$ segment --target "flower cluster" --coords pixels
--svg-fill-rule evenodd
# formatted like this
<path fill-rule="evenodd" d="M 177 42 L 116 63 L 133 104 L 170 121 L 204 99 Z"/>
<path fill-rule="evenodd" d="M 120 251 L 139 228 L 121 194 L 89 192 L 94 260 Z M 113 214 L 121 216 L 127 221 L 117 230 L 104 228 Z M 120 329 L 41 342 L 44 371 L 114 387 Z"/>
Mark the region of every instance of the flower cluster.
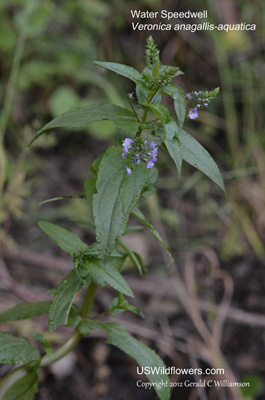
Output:
<path fill-rule="evenodd" d="M 186 94 L 186 98 L 189 108 L 188 106 L 189 112 L 189 117 L 190 119 L 194 119 L 198 117 L 198 109 L 201 109 L 208 106 L 209 102 L 213 100 L 217 95 L 219 92 L 219 88 L 217 88 L 209 92 L 207 91 L 195 91 Z"/>
<path fill-rule="evenodd" d="M 141 160 L 146 163 L 146 168 L 152 168 L 157 160 L 157 153 L 158 149 L 156 145 L 152 140 L 150 144 L 145 140 L 144 142 L 141 138 L 132 139 L 126 138 L 123 142 L 122 147 L 123 145 L 123 152 L 122 157 L 127 159 L 132 162 L 139 164 Z M 131 175 L 132 168 L 126 165 L 125 168 L 128 175 Z"/>

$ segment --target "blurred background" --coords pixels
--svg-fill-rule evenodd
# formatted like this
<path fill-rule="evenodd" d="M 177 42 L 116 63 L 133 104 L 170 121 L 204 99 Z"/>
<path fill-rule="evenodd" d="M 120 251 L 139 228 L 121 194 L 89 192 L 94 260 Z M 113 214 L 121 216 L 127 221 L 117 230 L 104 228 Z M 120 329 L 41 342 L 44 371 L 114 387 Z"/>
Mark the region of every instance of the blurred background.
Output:
<path fill-rule="evenodd" d="M 93 60 L 110 61 L 131 65 L 141 71 L 144 66 L 144 50 L 147 37 L 151 34 L 159 47 L 162 63 L 179 67 L 185 73 L 174 81 L 186 91 L 220 89 L 220 94 L 207 110 L 201 111 L 196 121 L 186 120 L 185 127 L 211 154 L 221 170 L 226 186 L 226 194 L 194 168 L 184 163 L 181 180 L 170 158 L 160 149 L 158 166 L 160 173 L 158 193 L 146 199 L 141 206 L 171 249 L 176 262 L 169 270 L 166 256 L 149 234 L 143 231 L 128 235 L 127 243 L 141 254 L 148 271 L 145 278 L 140 278 L 129 263 L 125 275 L 136 295 L 135 304 L 142 309 L 146 319 L 125 314 L 121 316 L 124 326 L 133 334 L 156 350 L 168 366 L 225 368 L 225 376 L 215 378 L 250 382 L 250 387 L 239 391 L 224 387 L 219 389 L 177 388 L 172 393 L 172 399 L 236 399 L 265 400 L 265 334 L 265 275 L 264 270 L 265 240 L 265 80 L 265 3 L 258 0 L 197 0 L 183 1 L 138 0 L 134 1 L 46 0 L 2 0 L 0 4 L 0 108 L 0 312 L 21 302 L 50 299 L 46 291 L 55 287 L 72 266 L 71 262 L 37 227 L 37 219 L 53 221 L 72 230 L 89 243 L 94 242 L 94 234 L 73 220 L 89 218 L 90 210 L 84 199 L 63 200 L 38 206 L 40 202 L 50 198 L 83 192 L 83 182 L 89 175 L 92 161 L 116 140 L 117 129 L 111 122 L 95 123 L 80 131 L 59 130 L 44 136 L 28 151 L 27 144 L 40 127 L 61 113 L 89 103 L 113 103 L 129 108 L 126 95 L 135 89 L 131 82 L 93 64 Z M 136 388 L 136 364 L 115 348 L 105 345 L 104 340 L 96 335 L 84 340 L 72 354 L 43 372 L 37 400 L 72 399 L 155 399 L 155 391 Z M 256 30 L 218 31 L 132 31 L 131 9 L 155 11 L 197 11 L 208 10 L 208 22 L 228 24 L 245 22 L 256 25 Z M 45 333 L 47 326 L 45 318 L 39 317 L 34 320 L 2 325 L 0 329 L 23 335 L 35 332 Z M 115 294 L 109 289 L 100 290 L 96 300 L 97 311 L 103 310 Z M 69 335 L 69 330 L 62 329 L 46 336 L 56 347 Z M 195 380 L 201 377 L 174 374 L 172 381 Z M 201 23 L 201 20 L 171 20 L 171 23 Z M 10 368 L 3 365 L 0 370 L 3 376 Z M 165 99 L 165 104 L 173 109 L 171 102 Z M 142 22 L 160 22 L 160 19 Z"/>

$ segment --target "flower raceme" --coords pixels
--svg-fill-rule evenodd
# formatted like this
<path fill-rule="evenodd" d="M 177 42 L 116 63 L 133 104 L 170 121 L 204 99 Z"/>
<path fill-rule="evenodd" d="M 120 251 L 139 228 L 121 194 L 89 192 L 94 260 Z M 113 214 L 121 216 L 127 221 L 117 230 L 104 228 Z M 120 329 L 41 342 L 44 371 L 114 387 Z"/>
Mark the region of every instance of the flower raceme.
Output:
<path fill-rule="evenodd" d="M 198 109 L 201 109 L 208 106 L 211 101 L 216 97 L 219 92 L 219 88 L 217 88 L 213 90 L 209 92 L 210 91 L 194 91 L 186 94 L 186 99 L 189 111 L 188 115 L 190 119 L 194 119 L 198 117 Z"/>
<path fill-rule="evenodd" d="M 157 153 L 158 149 L 156 144 L 152 140 L 149 144 L 146 139 L 144 142 L 141 138 L 132 139 L 126 138 L 123 142 L 122 147 L 123 145 L 123 152 L 122 157 L 127 160 L 134 163 L 138 164 L 142 161 L 146 163 L 146 168 L 148 169 L 152 168 L 157 160 Z M 131 175 L 132 169 L 131 167 L 126 165 L 125 168 L 128 175 Z"/>

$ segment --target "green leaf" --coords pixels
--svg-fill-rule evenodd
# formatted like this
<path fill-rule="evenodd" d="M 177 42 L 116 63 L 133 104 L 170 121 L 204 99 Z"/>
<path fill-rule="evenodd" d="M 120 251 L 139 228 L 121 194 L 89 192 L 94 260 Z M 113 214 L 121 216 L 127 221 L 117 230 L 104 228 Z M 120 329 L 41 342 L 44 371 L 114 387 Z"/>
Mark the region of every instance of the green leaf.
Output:
<path fill-rule="evenodd" d="M 195 139 L 185 131 L 181 130 L 178 137 L 181 143 L 181 150 L 183 159 L 190 164 L 196 168 L 201 171 L 220 187 L 221 189 L 225 191 L 224 183 L 222 177 L 216 164 L 206 149 Z"/>
<path fill-rule="evenodd" d="M 87 125 L 92 122 L 106 120 L 112 121 L 114 123 L 119 127 L 126 130 L 133 131 L 137 130 L 139 126 L 139 123 L 135 117 L 134 113 L 122 107 L 114 105 L 108 104 L 92 104 L 65 113 L 55 118 L 48 123 L 42 128 L 38 131 L 34 137 L 28 145 L 28 147 L 39 137 L 44 133 L 52 129 L 62 127 L 75 128 L 79 128 Z"/>
<path fill-rule="evenodd" d="M 93 198 L 93 196 L 96 192 L 96 177 L 94 177 L 86 180 L 84 184 L 84 188 L 86 199 L 87 199 L 89 204 L 92 206 Z"/>
<path fill-rule="evenodd" d="M 166 138 L 164 141 L 164 143 L 167 149 L 169 154 L 175 163 L 175 164 L 177 168 L 179 177 L 180 177 L 181 173 L 182 161 L 182 146 L 180 141 L 178 137 L 174 137 L 171 139 Z"/>
<path fill-rule="evenodd" d="M 141 258 L 140 255 L 135 252 L 130 250 L 125 244 L 124 242 L 119 239 L 117 239 L 117 243 L 125 250 L 138 270 L 140 274 L 140 275 L 144 275 L 146 271 Z"/>
<path fill-rule="evenodd" d="M 83 242 L 81 240 L 78 236 L 72 233 L 67 230 L 56 225 L 45 221 L 39 221 L 38 224 L 41 229 L 51 238 L 55 241 L 62 250 L 69 254 L 73 256 L 77 253 L 87 250 L 88 246 Z"/>
<path fill-rule="evenodd" d="M 173 138 L 178 136 L 178 133 L 179 129 L 175 121 L 170 117 L 168 121 L 165 125 L 165 137 L 169 140 L 173 139 Z M 163 141 L 163 138 L 162 139 Z"/>
<path fill-rule="evenodd" d="M 38 333 L 32 333 L 31 336 L 33 337 L 42 344 L 45 351 L 48 357 L 51 358 L 54 356 L 54 353 L 50 344 L 49 341 L 44 338 L 44 336 Z"/>
<path fill-rule="evenodd" d="M 101 260 L 91 256 L 82 254 L 79 258 L 75 260 L 76 271 L 85 284 L 89 276 L 91 276 L 93 280 L 101 286 L 104 286 L 105 282 L 115 289 L 129 296 L 133 297 L 133 294 L 130 288 L 122 276 L 117 269 L 116 266 L 111 257 L 107 260 L 107 262 L 104 266 L 101 261 Z"/>
<path fill-rule="evenodd" d="M 90 228 L 95 229 L 95 225 L 94 222 L 88 220 L 76 219 L 71 219 L 70 221 L 86 226 Z"/>
<path fill-rule="evenodd" d="M 185 119 L 186 113 L 186 102 L 185 95 L 182 89 L 178 86 L 174 84 L 169 84 L 160 90 L 167 94 L 174 99 L 174 105 L 177 117 L 179 122 L 180 128 L 182 127 Z"/>
<path fill-rule="evenodd" d="M 49 330 L 51 331 L 55 330 L 58 325 L 66 325 L 72 304 L 74 298 L 76 294 L 82 287 L 82 283 L 78 275 L 75 270 L 72 270 L 61 282 L 56 290 L 50 309 L 49 314 Z"/>
<path fill-rule="evenodd" d="M 142 317 L 144 317 L 144 316 L 140 309 L 129 303 L 124 297 L 122 293 L 119 293 L 118 297 L 116 297 L 110 302 L 109 306 L 109 310 L 112 315 L 114 315 L 122 313 L 126 311 L 129 311 L 134 313 Z"/>
<path fill-rule="evenodd" d="M 151 195 L 156 191 L 158 183 L 158 169 L 154 167 L 150 169 L 150 171 L 146 184 L 143 189 L 142 194 L 142 196 L 147 197 Z"/>
<path fill-rule="evenodd" d="M 6 392 L 3 397 L 2 400 L 32 400 L 34 399 L 34 395 L 38 390 L 39 373 L 39 369 L 35 368 L 35 369 L 15 382 Z"/>
<path fill-rule="evenodd" d="M 125 234 L 127 234 L 137 231 L 145 229 L 141 226 L 139 225 L 131 226 L 132 225 L 128 226 L 127 227 L 125 231 Z"/>
<path fill-rule="evenodd" d="M 162 382 L 166 383 L 160 388 L 156 385 L 154 385 L 154 389 L 156 390 L 157 394 L 161 400 L 170 400 L 170 384 L 168 376 L 164 372 L 166 367 L 163 361 L 156 353 L 141 342 L 137 340 L 126 331 L 124 327 L 117 323 L 109 323 L 97 321 L 83 321 L 79 326 L 79 330 L 81 334 L 85 335 L 89 334 L 93 330 L 103 330 L 107 335 L 107 343 L 114 345 L 127 354 L 135 359 L 140 367 L 153 367 L 152 373 L 148 374 L 147 377 L 151 382 Z"/>
<path fill-rule="evenodd" d="M 139 85 L 137 85 L 136 88 L 136 94 L 140 104 L 146 104 L 148 99 L 148 98 L 152 92 L 147 86 Z M 157 93 L 157 95 L 156 93 L 148 104 L 159 103 L 161 102 L 161 95 Z"/>
<path fill-rule="evenodd" d="M 168 109 L 164 106 L 159 104 L 153 104 L 145 103 L 144 106 L 150 108 L 156 115 L 163 125 L 167 124 L 171 119 Z"/>
<path fill-rule="evenodd" d="M 67 326 L 76 326 L 80 323 L 81 319 L 81 315 L 82 309 L 79 305 L 75 304 L 72 304 L 72 307 L 71 307 L 67 322 Z"/>
<path fill-rule="evenodd" d="M 94 197 L 93 204 L 93 211 L 96 228 L 96 232 L 97 240 L 101 247 L 102 259 L 105 261 L 112 251 L 114 247 L 116 238 L 124 233 L 131 210 L 138 200 L 149 175 L 149 171 L 143 164 L 135 165 L 130 176 L 128 176 L 125 170 L 126 161 L 122 157 L 122 150 L 114 147 L 110 147 L 103 156 L 100 166 L 97 179 L 97 193 Z"/>
<path fill-rule="evenodd" d="M 168 255 L 171 262 L 172 264 L 174 261 L 174 260 L 170 252 L 170 251 L 158 232 L 156 230 L 152 225 L 152 224 L 148 222 L 142 213 L 138 208 L 134 208 L 131 214 L 145 225 L 153 234 L 162 245 L 165 249 Z"/>
<path fill-rule="evenodd" d="M 96 177 L 98 173 L 99 166 L 103 157 L 104 154 L 99 155 L 95 160 L 94 160 L 92 165 L 90 169 L 93 175 Z M 125 135 L 125 132 L 124 133 Z"/>
<path fill-rule="evenodd" d="M 51 306 L 51 301 L 43 301 L 41 302 L 23 303 L 9 309 L 0 314 L 0 322 L 13 321 L 17 321 L 35 317 L 49 312 L 50 304 Z"/>
<path fill-rule="evenodd" d="M 142 85 L 144 84 L 144 82 L 140 73 L 132 67 L 126 65 L 113 62 L 104 62 L 94 61 L 94 63 L 100 66 L 112 71 L 129 79 L 133 81 L 134 83 Z"/>
<path fill-rule="evenodd" d="M 69 199 L 81 199 L 85 197 L 84 193 L 80 193 L 78 194 L 74 194 L 70 195 L 60 196 L 54 198 L 50 198 L 43 201 L 39 203 L 39 207 L 40 206 L 47 203 L 56 201 L 60 200 Z"/>
<path fill-rule="evenodd" d="M 149 92 L 150 92 L 148 89 L 148 94 L 143 91 L 139 85 L 137 85 L 136 88 L 136 94 L 138 99 L 140 103 L 146 103 L 148 98 Z"/>
<path fill-rule="evenodd" d="M 32 346 L 30 342 L 26 338 L 16 337 L 7 332 L 0 332 L 0 363 L 21 364 L 40 359 L 40 354 L 38 350 Z"/>

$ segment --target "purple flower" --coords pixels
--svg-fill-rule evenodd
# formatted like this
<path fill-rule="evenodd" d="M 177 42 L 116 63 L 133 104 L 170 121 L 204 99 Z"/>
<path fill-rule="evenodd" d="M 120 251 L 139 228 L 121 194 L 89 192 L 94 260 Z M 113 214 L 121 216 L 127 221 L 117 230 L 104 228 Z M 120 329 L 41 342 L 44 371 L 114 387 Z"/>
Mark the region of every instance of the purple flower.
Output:
<path fill-rule="evenodd" d="M 129 160 L 131 162 L 138 164 L 142 161 L 146 163 L 146 168 L 152 168 L 157 160 L 157 156 L 158 148 L 154 141 L 150 143 L 146 140 L 144 141 L 140 139 L 134 139 L 126 138 L 123 142 L 122 147 L 123 145 L 123 150 L 122 157 Z M 127 175 L 131 175 L 132 168 L 126 165 L 125 167 Z"/>
<path fill-rule="evenodd" d="M 140 162 L 140 159 L 139 154 L 135 154 L 134 162 L 137 164 L 141 163 Z"/>
<path fill-rule="evenodd" d="M 153 149 L 152 152 L 148 153 L 150 155 L 154 158 L 156 158 L 158 149 L 157 148 L 156 144 L 152 141 L 150 144 L 150 147 Z"/>
<path fill-rule="evenodd" d="M 128 151 L 128 148 L 130 148 L 133 141 L 132 139 L 128 138 L 127 137 L 124 141 L 122 146 L 123 146 L 126 151 Z"/>
<path fill-rule="evenodd" d="M 197 108 L 193 108 L 195 109 L 191 109 L 189 112 L 189 117 L 190 119 L 194 119 L 198 117 L 198 115 Z"/>
<path fill-rule="evenodd" d="M 128 138 L 126 138 L 123 143 L 122 145 L 124 149 L 124 151 L 122 155 L 123 158 L 126 158 L 127 156 L 127 155 L 129 148 L 131 148 L 133 140 L 132 142 L 132 139 Z"/>
<path fill-rule="evenodd" d="M 132 172 L 131 168 L 129 168 L 126 164 L 125 168 L 128 175 L 131 175 L 131 171 Z"/>
<path fill-rule="evenodd" d="M 146 166 L 147 169 L 151 168 L 155 165 L 153 161 L 152 160 L 148 160 Z"/>

